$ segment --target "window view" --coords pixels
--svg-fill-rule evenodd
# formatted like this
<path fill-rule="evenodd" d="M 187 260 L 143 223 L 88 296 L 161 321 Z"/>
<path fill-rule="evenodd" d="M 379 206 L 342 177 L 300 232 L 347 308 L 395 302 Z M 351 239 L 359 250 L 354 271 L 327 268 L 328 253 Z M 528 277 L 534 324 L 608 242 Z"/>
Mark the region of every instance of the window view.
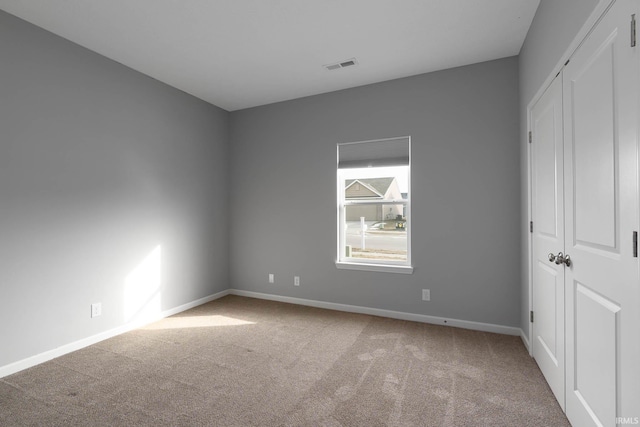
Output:
<path fill-rule="evenodd" d="M 390 139 L 342 144 L 338 144 L 338 263 L 387 266 L 410 266 L 410 160 L 410 137 Z"/>

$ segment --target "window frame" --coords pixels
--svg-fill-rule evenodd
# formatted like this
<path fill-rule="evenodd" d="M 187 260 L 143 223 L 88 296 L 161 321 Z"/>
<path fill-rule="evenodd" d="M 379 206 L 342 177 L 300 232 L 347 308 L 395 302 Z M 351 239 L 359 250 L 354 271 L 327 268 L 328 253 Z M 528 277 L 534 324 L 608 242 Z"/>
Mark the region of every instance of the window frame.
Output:
<path fill-rule="evenodd" d="M 336 182 L 337 194 L 337 247 L 335 264 L 338 269 L 410 274 L 414 273 L 411 255 L 411 234 L 412 229 L 411 216 L 411 136 L 402 136 L 397 137 L 337 144 Z M 346 200 L 344 170 L 339 167 L 340 157 L 340 147 L 345 145 L 370 143 L 399 140 L 408 140 L 408 159 L 407 170 L 408 186 L 406 199 L 400 199 L 386 200 L 382 199 Z M 378 260 L 346 257 L 346 207 L 359 205 L 405 205 L 405 225 L 407 241 L 407 250 L 406 261 Z"/>

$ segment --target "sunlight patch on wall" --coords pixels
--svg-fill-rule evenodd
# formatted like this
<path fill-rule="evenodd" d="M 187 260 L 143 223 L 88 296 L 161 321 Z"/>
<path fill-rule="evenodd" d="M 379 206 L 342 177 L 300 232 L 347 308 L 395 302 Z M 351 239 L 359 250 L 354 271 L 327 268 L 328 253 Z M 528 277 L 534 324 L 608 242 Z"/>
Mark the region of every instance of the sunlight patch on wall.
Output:
<path fill-rule="evenodd" d="M 125 279 L 124 292 L 124 315 L 126 323 L 133 320 L 142 320 L 146 319 L 151 320 L 157 317 L 161 311 L 161 246 L 157 245 L 151 252 Z"/>
<path fill-rule="evenodd" d="M 145 327 L 142 329 L 150 330 L 173 329 L 207 327 L 232 326 L 247 325 L 252 325 L 257 323 L 220 315 L 213 315 L 211 316 L 196 316 L 170 317 Z"/>

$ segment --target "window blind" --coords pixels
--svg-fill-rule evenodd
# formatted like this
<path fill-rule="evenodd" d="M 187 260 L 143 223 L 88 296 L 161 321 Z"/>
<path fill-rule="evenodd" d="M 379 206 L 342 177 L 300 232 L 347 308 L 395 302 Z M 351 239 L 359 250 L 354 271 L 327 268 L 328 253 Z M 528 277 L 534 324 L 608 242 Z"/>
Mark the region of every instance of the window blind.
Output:
<path fill-rule="evenodd" d="M 338 144 L 338 169 L 394 166 L 400 166 L 409 165 L 410 141 L 410 137 L 395 138 L 371 141 Z"/>

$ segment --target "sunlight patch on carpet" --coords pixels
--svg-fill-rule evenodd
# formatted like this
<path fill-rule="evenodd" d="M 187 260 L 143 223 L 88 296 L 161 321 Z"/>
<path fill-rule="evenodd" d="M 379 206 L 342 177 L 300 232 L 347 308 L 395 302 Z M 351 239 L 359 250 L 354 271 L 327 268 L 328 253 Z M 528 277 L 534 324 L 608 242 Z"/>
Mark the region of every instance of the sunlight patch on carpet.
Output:
<path fill-rule="evenodd" d="M 229 326 L 252 325 L 257 323 L 240 319 L 219 315 L 212 315 L 210 316 L 200 316 L 178 317 L 170 317 L 163 320 L 147 326 L 141 329 L 148 330 L 177 329 L 187 328 L 210 327 Z"/>

